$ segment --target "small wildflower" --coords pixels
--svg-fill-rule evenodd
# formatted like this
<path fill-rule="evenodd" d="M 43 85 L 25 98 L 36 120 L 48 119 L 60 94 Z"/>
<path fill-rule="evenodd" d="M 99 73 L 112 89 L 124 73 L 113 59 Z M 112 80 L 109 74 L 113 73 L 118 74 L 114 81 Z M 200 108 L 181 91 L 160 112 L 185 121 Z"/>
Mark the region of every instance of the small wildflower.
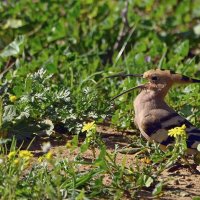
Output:
<path fill-rule="evenodd" d="M 19 157 L 24 159 L 27 160 L 28 160 L 33 157 L 33 155 L 30 151 L 26 150 L 21 150 L 19 153 Z"/>
<path fill-rule="evenodd" d="M 171 129 L 168 131 L 168 135 L 172 137 L 176 137 L 175 138 L 179 136 L 186 136 L 186 130 L 185 132 L 186 127 L 185 124 L 180 127 L 176 127 L 172 129 Z"/>
<path fill-rule="evenodd" d="M 9 98 L 9 99 L 11 102 L 15 102 L 17 99 L 18 98 L 14 95 L 10 95 Z"/>
<path fill-rule="evenodd" d="M 67 149 L 70 149 L 72 146 L 70 139 L 69 141 L 67 141 L 66 145 L 65 145 Z"/>
<path fill-rule="evenodd" d="M 15 157 L 16 153 L 16 151 L 11 151 L 8 155 L 8 159 L 10 160 Z"/>
<path fill-rule="evenodd" d="M 151 163 L 151 160 L 147 157 L 145 157 L 140 160 L 142 163 L 149 164 Z"/>
<path fill-rule="evenodd" d="M 38 162 L 42 163 L 40 162 L 42 162 L 44 158 L 41 156 L 38 158 Z"/>
<path fill-rule="evenodd" d="M 19 164 L 19 159 L 18 158 L 14 160 L 14 164 L 17 165 Z"/>
<path fill-rule="evenodd" d="M 48 160 L 52 160 L 53 156 L 53 154 L 49 151 L 45 156 L 46 159 Z"/>
<path fill-rule="evenodd" d="M 145 59 L 146 62 L 149 63 L 151 62 L 151 56 L 146 56 Z"/>
<path fill-rule="evenodd" d="M 96 128 L 95 121 L 92 122 L 84 124 L 83 129 L 82 127 L 82 132 L 87 131 L 94 130 Z"/>

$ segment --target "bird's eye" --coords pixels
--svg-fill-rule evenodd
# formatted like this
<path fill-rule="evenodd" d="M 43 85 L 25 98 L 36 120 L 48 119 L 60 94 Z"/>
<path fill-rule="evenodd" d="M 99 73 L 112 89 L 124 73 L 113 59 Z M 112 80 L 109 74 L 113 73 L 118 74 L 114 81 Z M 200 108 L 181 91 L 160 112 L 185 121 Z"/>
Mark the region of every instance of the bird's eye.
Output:
<path fill-rule="evenodd" d="M 158 78 L 157 76 L 153 76 L 152 75 L 151 80 L 155 81 L 159 79 Z"/>

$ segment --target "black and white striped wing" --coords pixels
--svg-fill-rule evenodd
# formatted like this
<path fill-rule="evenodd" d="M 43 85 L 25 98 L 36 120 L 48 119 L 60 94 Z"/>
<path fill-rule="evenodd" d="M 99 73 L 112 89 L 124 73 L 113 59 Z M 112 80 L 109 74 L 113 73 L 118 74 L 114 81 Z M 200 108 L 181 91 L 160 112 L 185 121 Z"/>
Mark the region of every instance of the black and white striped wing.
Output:
<path fill-rule="evenodd" d="M 188 148 L 192 148 L 193 149 L 197 148 L 198 144 L 200 144 L 200 129 L 199 129 L 194 126 L 187 120 L 175 112 L 171 113 L 168 113 L 167 115 L 156 117 L 154 117 L 159 115 L 154 115 L 148 114 L 145 119 L 143 124 L 142 125 L 142 131 L 146 134 L 145 138 L 146 137 L 148 136 L 150 140 L 153 140 L 161 144 L 166 146 L 170 144 L 171 143 L 173 143 L 174 139 L 173 137 L 168 136 L 168 130 L 169 130 L 173 128 L 182 126 L 184 123 L 186 126 L 186 131 L 188 136 L 187 141 Z"/>

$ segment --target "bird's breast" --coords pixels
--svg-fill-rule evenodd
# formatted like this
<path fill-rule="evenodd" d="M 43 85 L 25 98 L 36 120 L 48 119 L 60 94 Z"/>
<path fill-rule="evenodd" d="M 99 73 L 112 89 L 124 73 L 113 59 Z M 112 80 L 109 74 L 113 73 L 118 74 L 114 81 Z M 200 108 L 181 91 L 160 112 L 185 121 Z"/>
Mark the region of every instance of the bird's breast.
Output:
<path fill-rule="evenodd" d="M 154 109 L 156 109 L 157 106 L 156 105 L 155 98 L 150 97 L 153 95 L 151 93 L 145 92 L 146 93 L 141 92 L 136 98 L 134 101 L 135 120 L 135 122 L 140 129 L 141 123 L 144 118 L 149 112 L 150 111 Z"/>
<path fill-rule="evenodd" d="M 174 111 L 172 111 L 170 107 L 166 105 L 164 101 L 157 98 L 152 98 L 151 93 L 140 93 L 136 98 L 134 102 L 135 118 L 135 123 L 139 129 L 143 136 L 149 140 L 154 140 L 160 143 L 161 142 L 167 139 L 167 131 L 163 126 L 162 128 L 162 123 L 170 119 Z"/>

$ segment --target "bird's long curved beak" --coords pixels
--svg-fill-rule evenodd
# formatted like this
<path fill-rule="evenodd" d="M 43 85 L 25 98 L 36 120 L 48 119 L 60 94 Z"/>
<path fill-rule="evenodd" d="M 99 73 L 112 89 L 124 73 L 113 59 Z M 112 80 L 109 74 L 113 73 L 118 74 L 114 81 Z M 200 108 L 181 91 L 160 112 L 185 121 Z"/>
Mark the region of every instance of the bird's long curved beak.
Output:
<path fill-rule="evenodd" d="M 143 77 L 143 74 L 126 74 L 122 72 L 123 73 L 116 74 L 109 76 L 105 77 L 108 78 L 112 78 L 119 77 L 123 78 L 128 77 Z M 140 88 L 143 88 L 145 84 L 141 85 L 138 86 L 134 87 L 133 87 L 119 94 L 111 99 L 111 101 L 112 101 L 121 96 L 124 94 L 125 94 L 132 91 L 132 90 Z"/>
<path fill-rule="evenodd" d="M 143 85 L 139 85 L 131 88 L 119 94 L 111 99 L 111 101 L 112 101 L 121 96 L 124 94 L 125 94 L 132 91 L 132 90 L 140 88 L 144 88 L 146 84 L 141 84 Z"/>
<path fill-rule="evenodd" d="M 109 76 L 105 77 L 108 78 L 112 78 L 119 77 L 123 78 L 128 77 L 143 77 L 143 74 L 132 74 L 118 73 L 120 74 L 116 74 Z"/>

